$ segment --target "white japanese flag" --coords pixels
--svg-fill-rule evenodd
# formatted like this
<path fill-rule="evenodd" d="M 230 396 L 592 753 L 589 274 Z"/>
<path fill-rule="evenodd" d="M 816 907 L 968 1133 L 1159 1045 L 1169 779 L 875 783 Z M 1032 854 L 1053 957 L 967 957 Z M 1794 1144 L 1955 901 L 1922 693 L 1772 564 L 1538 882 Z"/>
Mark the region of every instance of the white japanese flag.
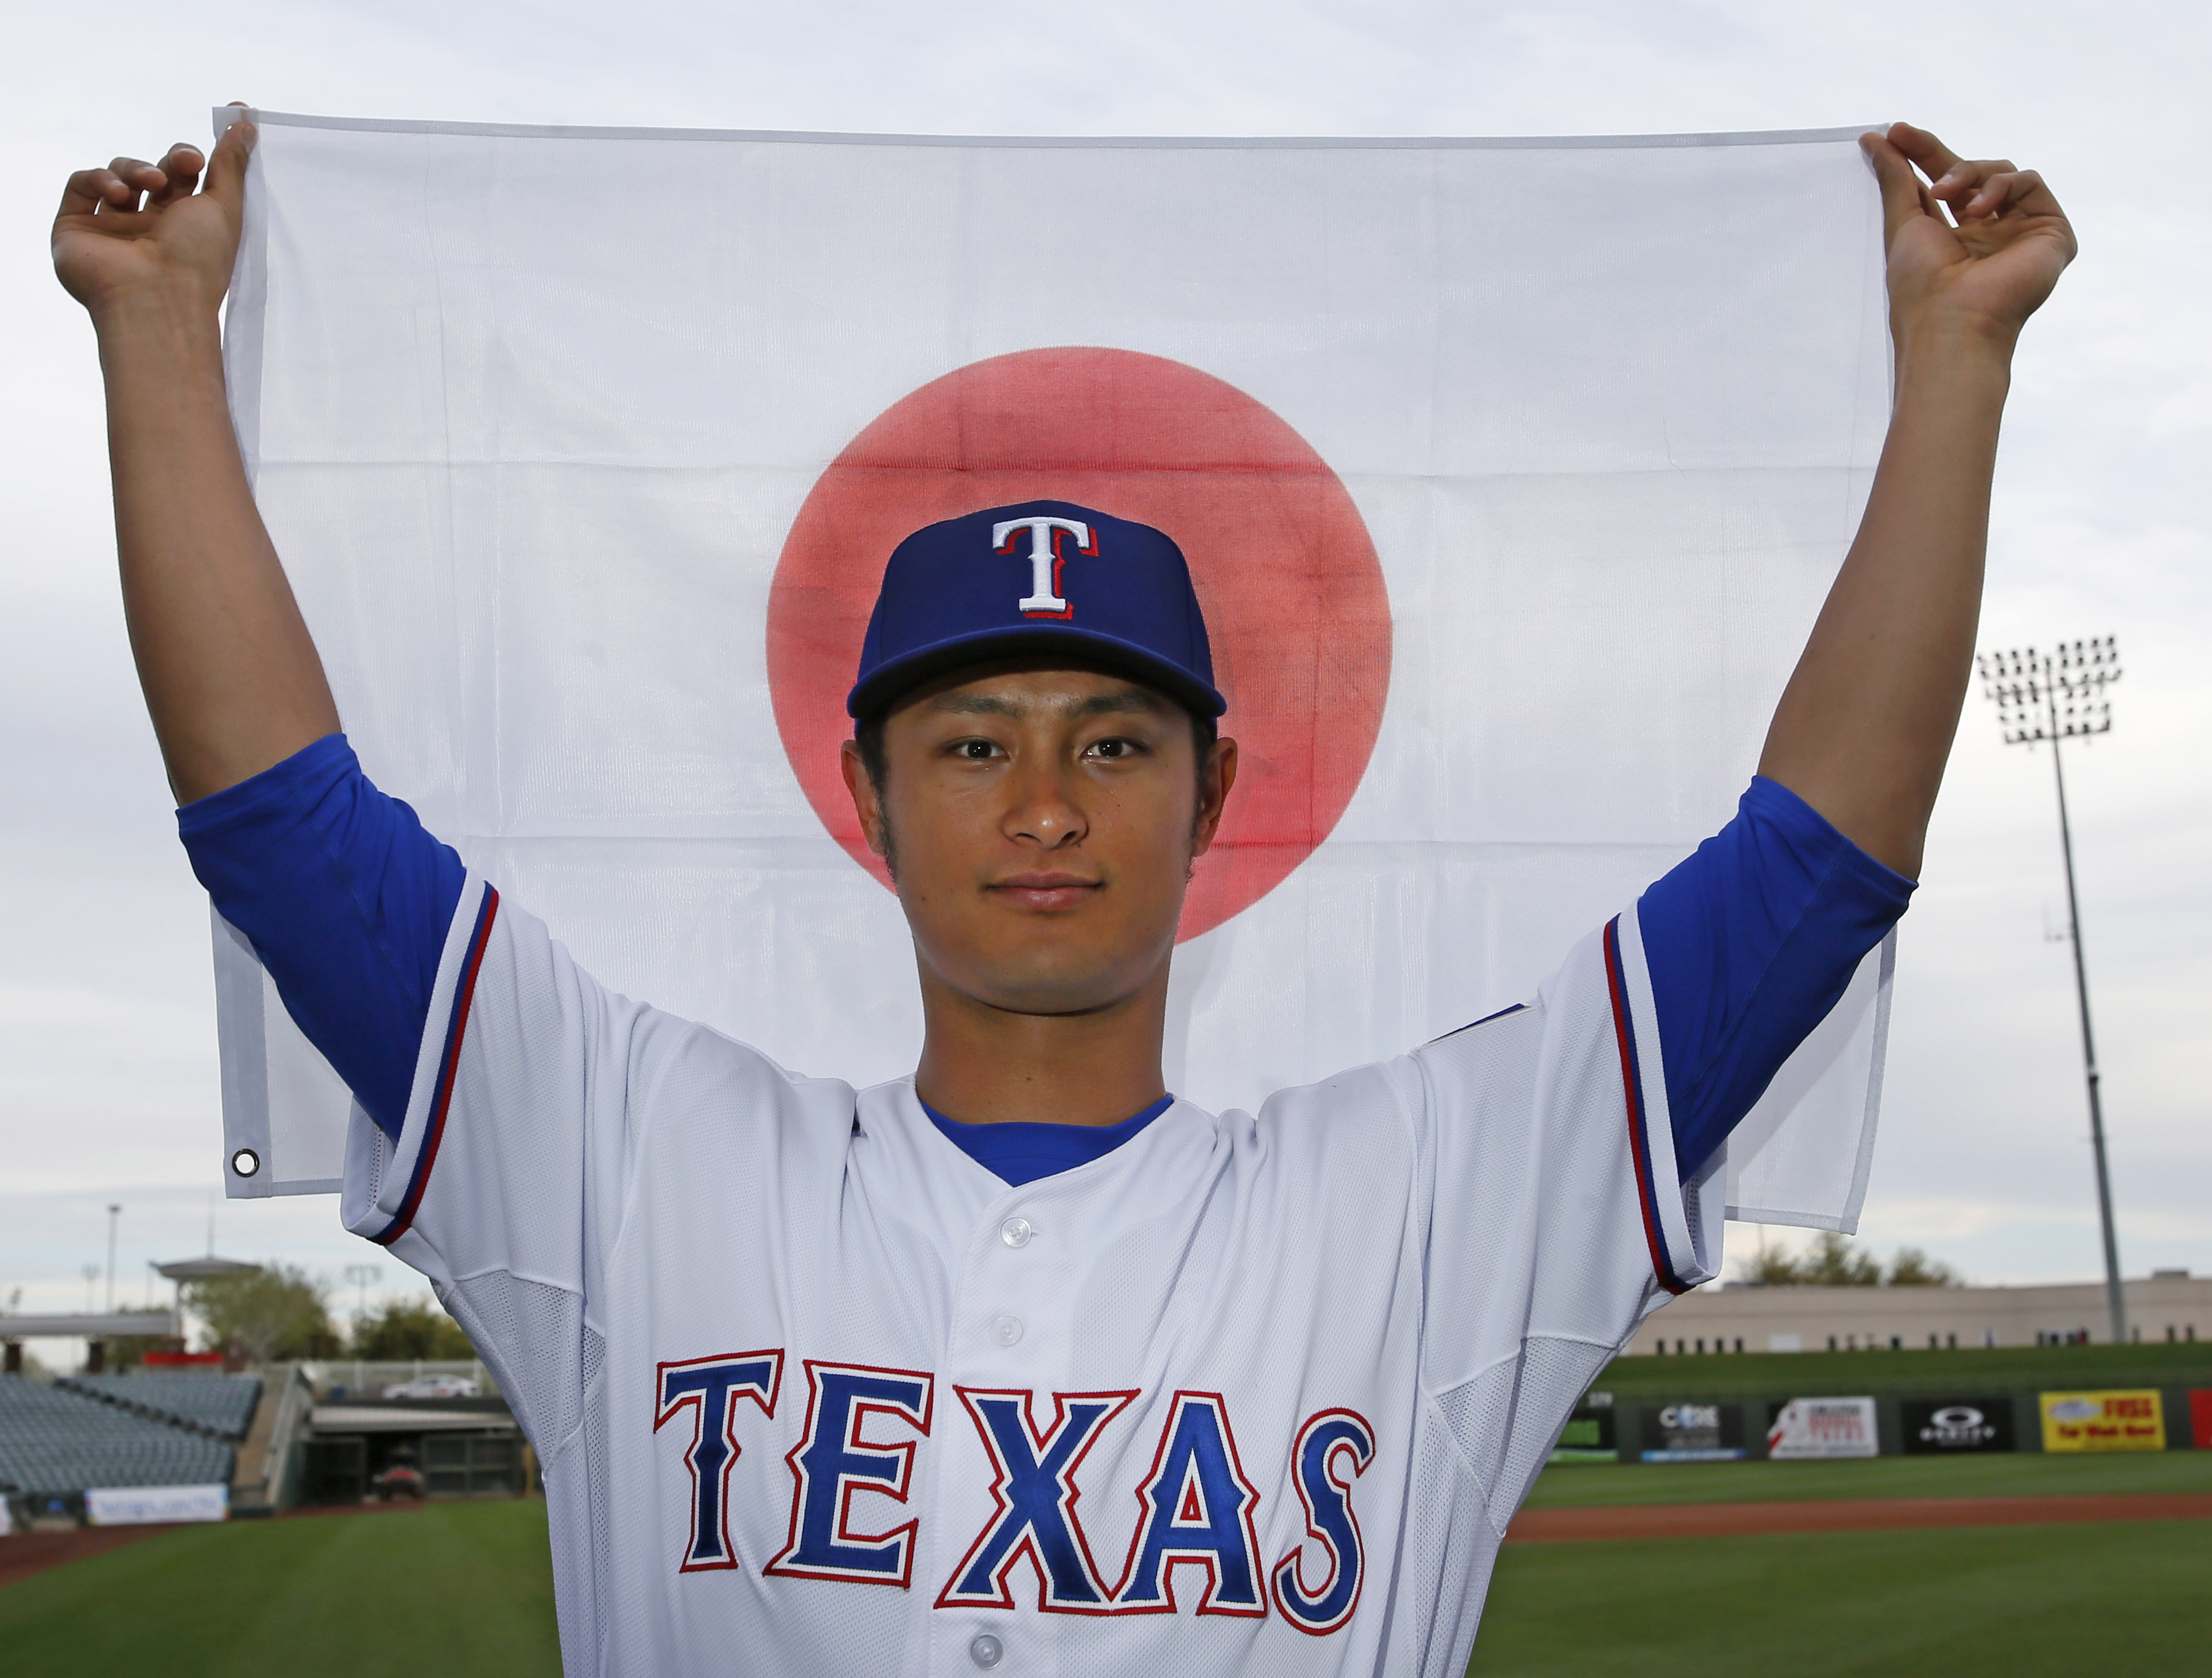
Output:
<path fill-rule="evenodd" d="M 1349 141 L 990 140 L 434 125 L 262 113 L 228 335 L 234 413 L 257 489 L 368 770 L 619 990 L 715 1024 L 793 1068 L 867 1084 L 913 1068 L 921 1022 L 904 921 L 858 841 L 835 764 L 862 625 L 891 544 L 927 521 L 1036 496 L 1070 500 L 1164 527 L 1191 559 L 1243 765 L 1221 846 L 1200 863 L 1174 967 L 1169 1087 L 1217 1110 L 1407 1049 L 1527 995 L 1570 947 L 1730 817 L 1773 704 L 1855 526 L 1887 416 L 1887 362 L 1877 197 L 1851 131 L 1630 139 Z M 1850 1229 L 1864 1189 L 1887 1017 L 1886 945 L 1729 1145 L 1731 1214 Z M 334 1190 L 349 1097 L 295 1029 L 242 939 L 217 925 L 226 1121 L 234 1195 Z"/>

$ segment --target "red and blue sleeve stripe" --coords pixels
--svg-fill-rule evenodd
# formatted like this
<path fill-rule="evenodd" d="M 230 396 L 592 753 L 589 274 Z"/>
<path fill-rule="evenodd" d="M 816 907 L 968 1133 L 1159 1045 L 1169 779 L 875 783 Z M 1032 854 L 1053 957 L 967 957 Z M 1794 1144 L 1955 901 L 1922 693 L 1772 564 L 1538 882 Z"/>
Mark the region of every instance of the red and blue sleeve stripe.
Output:
<path fill-rule="evenodd" d="M 387 1247 L 411 1226 L 444 1138 L 478 976 L 500 903 L 497 891 L 486 884 L 455 982 L 452 1006 L 419 1143 L 409 1174 L 407 1188 L 388 1227 L 368 1238 Z"/>
<path fill-rule="evenodd" d="M 1659 1195 L 1679 1192 L 1674 1183 L 1662 1184 L 1654 1162 L 1649 1111 L 1634 1018 L 1620 949 L 1619 917 L 1613 919 L 1603 930 L 1605 970 L 1622 1073 L 1630 1147 L 1641 1217 L 1655 1275 L 1669 1293 L 1679 1295 L 1690 1290 L 1671 1258 Z"/>

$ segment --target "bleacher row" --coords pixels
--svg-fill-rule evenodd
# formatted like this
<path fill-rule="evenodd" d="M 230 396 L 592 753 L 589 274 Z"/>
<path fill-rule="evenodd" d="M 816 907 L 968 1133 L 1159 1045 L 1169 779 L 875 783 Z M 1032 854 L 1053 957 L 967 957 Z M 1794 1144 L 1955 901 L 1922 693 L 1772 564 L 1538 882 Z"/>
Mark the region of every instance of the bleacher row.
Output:
<path fill-rule="evenodd" d="M 234 1441 L 244 1438 L 254 1413 L 261 1387 L 259 1376 L 135 1371 L 56 1378 L 55 1386 L 85 1395 L 153 1420 Z"/>
<path fill-rule="evenodd" d="M 88 1488 L 228 1483 L 232 1475 L 235 1451 L 229 1443 L 78 1392 L 33 1382 L 20 1376 L 0 1376 L 0 1491 L 35 1495 L 77 1493 Z"/>

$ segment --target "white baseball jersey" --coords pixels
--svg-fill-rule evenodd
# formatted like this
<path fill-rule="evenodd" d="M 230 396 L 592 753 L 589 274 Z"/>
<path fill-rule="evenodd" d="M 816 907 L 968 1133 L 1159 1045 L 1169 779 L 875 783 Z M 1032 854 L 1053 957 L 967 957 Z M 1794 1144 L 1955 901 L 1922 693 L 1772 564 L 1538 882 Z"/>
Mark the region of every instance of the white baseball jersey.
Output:
<path fill-rule="evenodd" d="M 1011 1188 L 936 1129 L 906 1079 L 864 1090 L 787 1073 L 741 1043 L 604 990 L 532 916 L 471 876 L 447 938 L 404 1123 L 397 1143 L 357 1113 L 346 1174 L 345 1221 L 427 1274 L 498 1377 L 544 1463 L 565 1666 L 575 1675 L 1178 1673 L 1460 1675 L 1501 1536 L 1581 1392 L 1656 1304 L 1718 1268 L 1720 1198 L 1678 1183 L 1650 986 L 1633 909 L 1578 946 L 1533 1001 L 1403 1055 L 1218 1116 L 1181 1102 L 1103 1158 Z"/>

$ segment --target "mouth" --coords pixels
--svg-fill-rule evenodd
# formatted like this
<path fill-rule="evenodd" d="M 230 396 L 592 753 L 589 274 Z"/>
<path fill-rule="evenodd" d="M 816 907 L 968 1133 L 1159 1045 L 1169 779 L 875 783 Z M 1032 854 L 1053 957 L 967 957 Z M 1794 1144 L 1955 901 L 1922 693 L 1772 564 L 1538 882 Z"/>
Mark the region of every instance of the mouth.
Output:
<path fill-rule="evenodd" d="M 1076 874 L 1054 871 L 1033 871 L 1012 875 L 990 883 L 985 890 L 1001 901 L 1023 909 L 1039 911 L 1067 910 L 1086 902 L 1101 889 L 1103 882 Z"/>

